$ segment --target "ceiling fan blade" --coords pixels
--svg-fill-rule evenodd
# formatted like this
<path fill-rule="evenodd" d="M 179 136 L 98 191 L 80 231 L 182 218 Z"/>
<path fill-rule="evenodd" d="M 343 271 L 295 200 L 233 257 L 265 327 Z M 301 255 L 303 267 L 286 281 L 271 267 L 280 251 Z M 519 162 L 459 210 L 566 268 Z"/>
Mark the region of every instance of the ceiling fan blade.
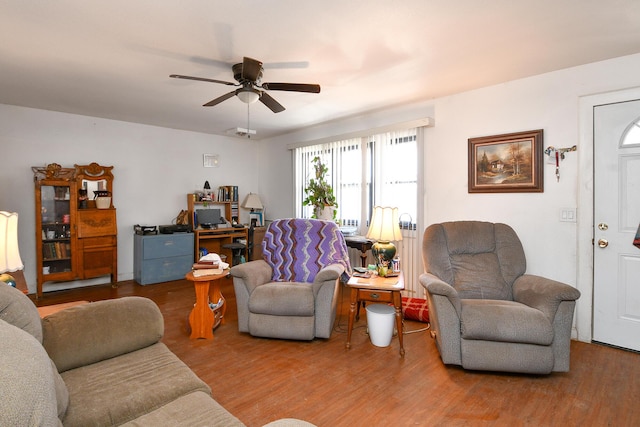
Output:
<path fill-rule="evenodd" d="M 268 90 L 291 91 L 299 92 L 320 93 L 320 85 L 316 84 L 310 84 L 288 83 L 262 83 L 261 87 Z"/>
<path fill-rule="evenodd" d="M 256 82 L 262 75 L 262 62 L 248 57 L 244 57 L 243 61 L 242 74 L 242 79 L 248 80 L 252 82 Z"/>
<path fill-rule="evenodd" d="M 289 62 L 275 62 L 263 63 L 263 69 L 292 69 L 309 68 L 309 61 L 291 61 Z"/>
<path fill-rule="evenodd" d="M 262 92 L 260 97 L 259 99 L 261 102 L 275 113 L 283 112 L 286 109 L 272 97 L 265 92 Z"/>
<path fill-rule="evenodd" d="M 172 78 L 185 79 L 192 80 L 209 82 L 222 84 L 227 85 L 238 86 L 238 84 L 226 81 L 197 77 L 183 75 L 173 74 L 169 76 Z"/>
<path fill-rule="evenodd" d="M 214 106 L 236 95 L 237 94 L 237 90 L 235 90 L 219 97 L 205 104 L 202 105 L 206 107 L 213 106 Z"/>

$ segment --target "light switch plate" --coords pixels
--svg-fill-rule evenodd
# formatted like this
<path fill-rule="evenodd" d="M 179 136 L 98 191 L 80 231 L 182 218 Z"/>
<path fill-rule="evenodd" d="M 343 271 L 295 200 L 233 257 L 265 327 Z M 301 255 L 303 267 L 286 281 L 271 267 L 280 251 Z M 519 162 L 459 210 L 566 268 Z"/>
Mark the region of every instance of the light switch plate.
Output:
<path fill-rule="evenodd" d="M 563 222 L 576 222 L 577 220 L 576 209 L 574 208 L 563 208 L 562 210 L 561 208 L 560 221 Z"/>

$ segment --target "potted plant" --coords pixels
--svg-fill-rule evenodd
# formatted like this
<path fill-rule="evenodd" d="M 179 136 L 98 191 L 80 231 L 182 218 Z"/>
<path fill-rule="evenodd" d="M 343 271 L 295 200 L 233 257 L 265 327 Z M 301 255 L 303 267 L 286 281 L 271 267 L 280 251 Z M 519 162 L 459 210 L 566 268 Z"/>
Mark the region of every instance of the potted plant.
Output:
<path fill-rule="evenodd" d="M 326 180 L 326 175 L 328 171 L 327 166 L 322 163 L 321 158 L 317 156 L 311 161 L 314 163 L 315 177 L 310 179 L 305 190 L 306 197 L 303 201 L 303 206 L 312 206 L 314 210 L 313 218 L 330 220 L 336 218 L 336 208 L 338 207 L 332 187 Z"/>

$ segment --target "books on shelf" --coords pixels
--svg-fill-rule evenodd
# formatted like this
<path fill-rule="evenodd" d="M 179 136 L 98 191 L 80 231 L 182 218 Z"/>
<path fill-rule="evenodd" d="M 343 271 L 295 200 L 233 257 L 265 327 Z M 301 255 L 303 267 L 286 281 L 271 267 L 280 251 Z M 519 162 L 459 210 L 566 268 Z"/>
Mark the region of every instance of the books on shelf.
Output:
<path fill-rule="evenodd" d="M 60 259 L 65 259 L 70 258 L 71 254 L 71 248 L 70 242 L 66 241 L 60 241 L 58 242 L 53 242 L 43 243 L 42 247 L 43 257 L 45 260 Z"/>
<path fill-rule="evenodd" d="M 226 186 L 220 186 L 218 190 L 218 196 L 217 201 L 229 201 L 238 202 L 239 197 L 238 192 L 238 186 L 228 185 Z"/>

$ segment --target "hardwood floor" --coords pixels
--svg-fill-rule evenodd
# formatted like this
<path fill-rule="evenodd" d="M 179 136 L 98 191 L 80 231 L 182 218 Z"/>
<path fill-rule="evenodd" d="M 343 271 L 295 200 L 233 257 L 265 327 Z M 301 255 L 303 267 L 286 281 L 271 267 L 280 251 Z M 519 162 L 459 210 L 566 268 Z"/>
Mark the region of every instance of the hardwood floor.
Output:
<path fill-rule="evenodd" d="M 146 286 L 124 281 L 118 288 L 103 286 L 47 293 L 36 304 L 46 305 L 77 300 L 93 301 L 132 295 L 147 296 L 158 304 L 165 318 L 165 343 L 212 388 L 213 397 L 248 426 L 260 426 L 279 418 L 291 417 L 303 419 L 319 426 L 440 426 L 497 425 L 520 426 L 631 426 L 640 424 L 640 406 L 636 403 L 640 392 L 640 354 L 602 346 L 573 341 L 571 347 L 571 372 L 537 376 L 464 371 L 460 368 L 443 365 L 432 340 L 426 331 L 404 336 L 405 358 L 399 358 L 397 337 L 387 348 L 374 347 L 367 339 L 364 314 L 354 329 L 351 350 L 345 350 L 348 304 L 348 294 L 342 291 L 340 311 L 331 339 L 300 342 L 256 338 L 238 332 L 232 280 L 222 279 L 222 289 L 227 301 L 226 322 L 214 331 L 214 340 L 190 340 L 187 317 L 195 299 L 193 287 L 186 280 Z M 419 330 L 425 324 L 406 321 L 405 330 Z"/>

